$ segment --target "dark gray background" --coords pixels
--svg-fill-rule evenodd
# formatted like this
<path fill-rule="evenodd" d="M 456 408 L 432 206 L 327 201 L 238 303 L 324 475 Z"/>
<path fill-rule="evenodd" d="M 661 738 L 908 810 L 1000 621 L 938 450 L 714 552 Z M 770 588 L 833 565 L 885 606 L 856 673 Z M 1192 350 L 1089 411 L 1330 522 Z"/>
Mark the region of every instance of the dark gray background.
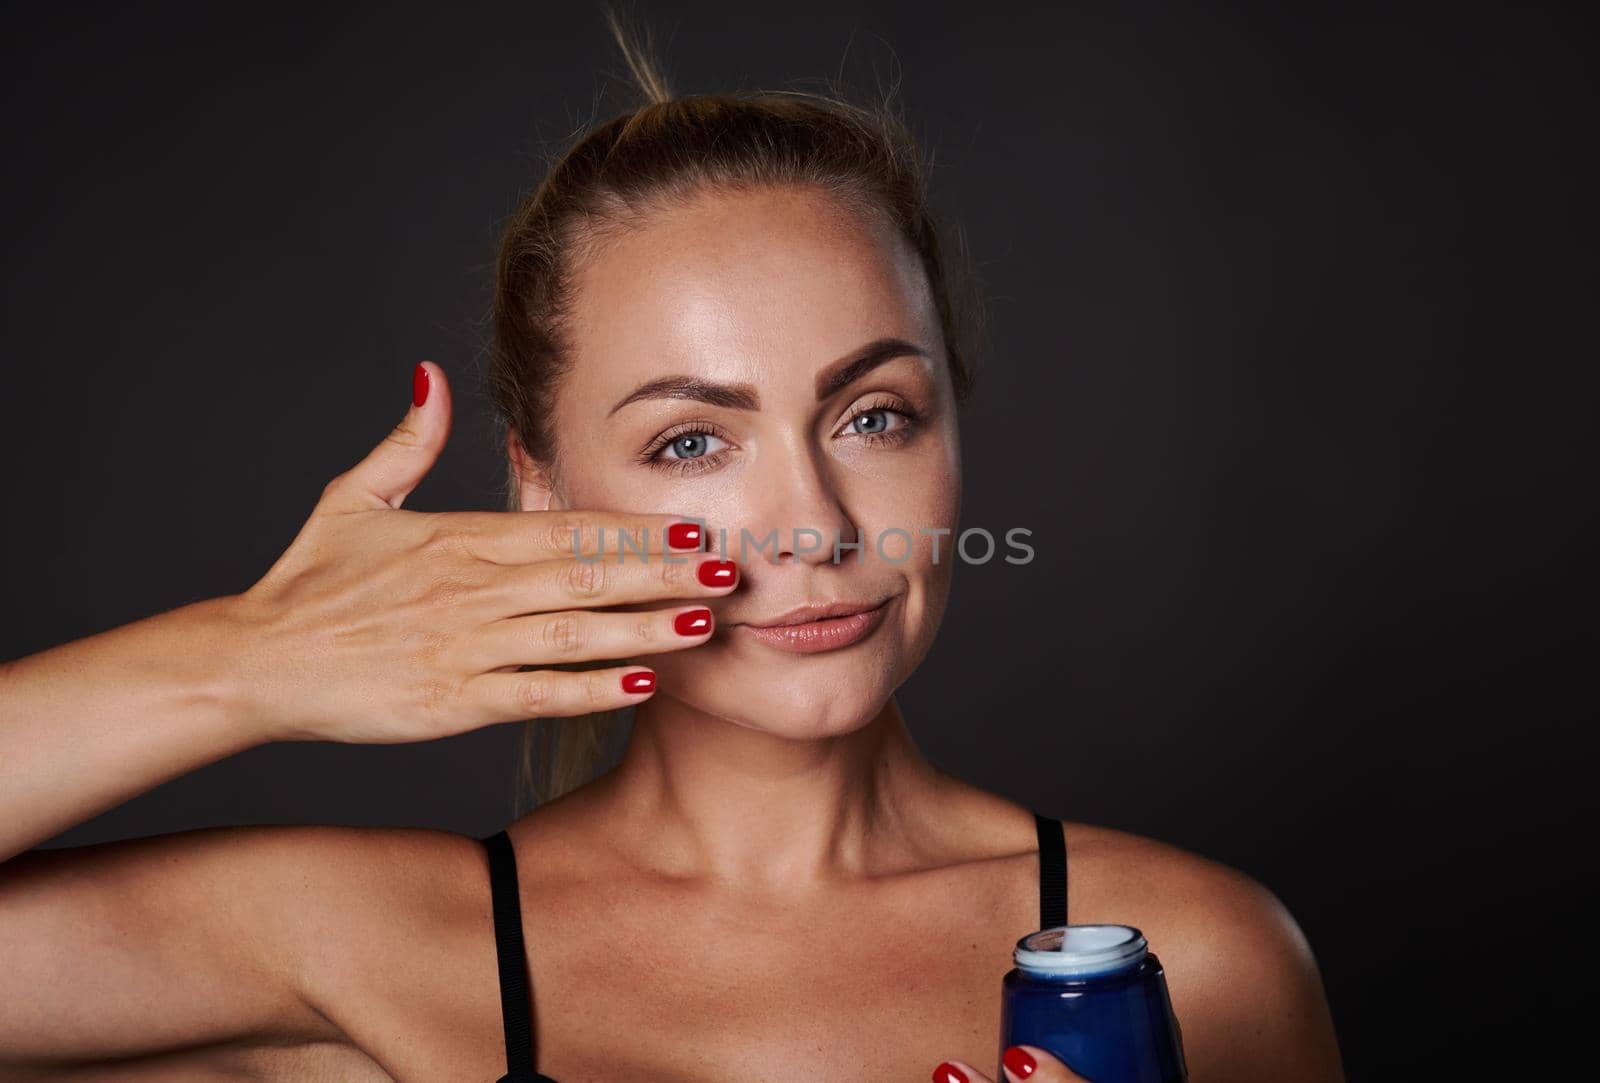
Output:
<path fill-rule="evenodd" d="M 1318 952 L 1352 1078 L 1415 1078 L 1419 1069 L 1523 1055 L 1552 1041 L 1534 963 L 1558 957 L 1577 908 L 1574 824 L 1588 764 L 1568 745 L 1593 714 L 1592 665 L 1592 402 L 1578 378 L 1593 363 L 1590 184 L 1578 169 L 1593 135 L 1593 87 L 1571 15 L 1529 9 L 1269 8 L 984 4 L 960 15 L 914 5 L 756 13 L 740 5 L 659 6 L 655 18 L 680 93 L 813 80 L 840 67 L 857 87 L 899 72 L 910 116 L 936 156 L 939 205 L 968 231 L 990 308 L 992 345 L 965 421 L 967 525 L 1034 529 L 1035 563 L 962 568 L 936 651 L 901 694 L 918 741 L 935 763 L 1051 814 L 1145 832 L 1246 869 L 1287 902 Z M 363 456 L 404 413 L 417 359 L 443 364 L 456 387 L 457 424 L 445 456 L 407 505 L 422 510 L 491 508 L 501 469 L 476 380 L 497 225 L 532 181 L 543 151 L 584 121 L 617 60 L 597 11 L 579 3 L 353 8 L 12 6 L 4 17 L 4 459 L 8 486 L 2 655 L 13 658 L 204 597 L 244 590 L 290 542 L 328 479 Z M 515 726 L 422 745 L 264 747 L 171 782 L 51 842 L 66 845 L 222 823 L 307 821 L 434 826 L 483 835 L 509 819 Z"/>

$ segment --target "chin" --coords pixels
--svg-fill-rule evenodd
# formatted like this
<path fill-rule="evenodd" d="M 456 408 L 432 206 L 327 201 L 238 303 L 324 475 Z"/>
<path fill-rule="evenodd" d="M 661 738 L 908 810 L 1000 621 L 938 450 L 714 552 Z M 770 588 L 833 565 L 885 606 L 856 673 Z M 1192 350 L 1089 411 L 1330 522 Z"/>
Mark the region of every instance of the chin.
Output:
<path fill-rule="evenodd" d="M 658 669 L 661 690 L 687 706 L 752 729 L 796 739 L 813 739 L 845 734 L 867 726 L 881 711 L 903 678 L 896 651 L 856 652 L 852 650 L 806 655 L 785 655 L 762 648 L 763 657 L 752 659 L 731 650 L 711 664 L 711 657 L 699 658 L 656 656 L 649 660 Z"/>
<path fill-rule="evenodd" d="M 779 700 L 768 697 L 760 702 L 760 714 L 744 722 L 751 728 L 795 740 L 812 740 L 846 735 L 864 728 L 878 716 L 894 690 L 874 684 L 872 688 L 840 688 L 825 698 L 819 698 L 814 690 Z M 741 712 L 748 713 L 750 708 L 747 701 Z"/>

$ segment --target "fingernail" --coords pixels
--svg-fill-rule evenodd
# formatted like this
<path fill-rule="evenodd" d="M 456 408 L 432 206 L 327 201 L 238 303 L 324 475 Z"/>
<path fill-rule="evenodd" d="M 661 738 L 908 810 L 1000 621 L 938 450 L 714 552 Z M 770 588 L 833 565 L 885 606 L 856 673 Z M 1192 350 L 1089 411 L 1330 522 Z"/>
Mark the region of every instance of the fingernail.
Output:
<path fill-rule="evenodd" d="M 733 561 L 723 560 L 715 560 L 702 563 L 697 570 L 698 579 L 704 585 L 714 587 L 729 586 L 737 580 L 737 566 Z"/>
<path fill-rule="evenodd" d="M 1025 1079 L 1032 1075 L 1037 1066 L 1035 1058 L 1019 1046 L 1011 1046 L 1005 1050 L 1002 1060 L 1004 1067 L 1018 1076 Z"/>
<path fill-rule="evenodd" d="M 699 549 L 701 544 L 702 532 L 699 524 L 694 522 L 681 522 L 672 524 L 668 529 L 667 536 L 669 547 L 677 549 Z"/>
<path fill-rule="evenodd" d="M 677 615 L 674 620 L 674 629 L 678 634 L 686 636 L 695 636 L 703 634 L 711 628 L 712 620 L 711 611 L 707 608 L 699 608 L 686 611 Z"/>
<path fill-rule="evenodd" d="M 413 407 L 421 407 L 426 401 L 430 388 L 430 380 L 428 372 L 424 365 L 420 361 L 414 369 L 413 382 Z"/>
<path fill-rule="evenodd" d="M 622 688 L 626 693 L 640 693 L 652 691 L 655 686 L 655 674 L 651 671 L 644 671 L 625 674 L 621 679 Z"/>
<path fill-rule="evenodd" d="M 967 1075 L 957 1067 L 945 1061 L 933 1070 L 932 1077 L 933 1083 L 970 1083 Z"/>

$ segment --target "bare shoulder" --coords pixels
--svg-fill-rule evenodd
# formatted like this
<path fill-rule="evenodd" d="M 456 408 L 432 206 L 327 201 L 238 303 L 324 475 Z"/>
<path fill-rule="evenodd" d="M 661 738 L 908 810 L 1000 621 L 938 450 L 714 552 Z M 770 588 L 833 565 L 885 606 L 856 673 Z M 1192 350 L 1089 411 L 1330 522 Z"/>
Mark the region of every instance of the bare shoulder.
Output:
<path fill-rule="evenodd" d="M 307 827 L 280 829 L 257 844 L 266 884 L 277 885 L 283 912 L 276 948 L 295 957 L 296 983 L 304 1000 L 339 1032 L 339 1050 L 328 1053 L 325 1066 L 338 1078 L 385 1077 L 447 1078 L 456 1073 L 492 1078 L 502 1053 L 492 910 L 486 850 L 478 839 L 446 831 L 420 828 Z"/>
<path fill-rule="evenodd" d="M 486 856 L 478 840 L 436 829 L 313 825 L 247 825 L 201 829 L 113 844 L 122 879 L 131 886 L 130 896 L 161 901 L 162 907 L 192 914 L 208 913 L 223 933 L 258 947 L 258 956 L 287 978 L 321 1010 L 322 995 L 346 980 L 344 971 L 380 963 L 403 968 L 419 944 L 431 944 L 459 929 L 474 937 L 482 932 L 474 918 L 490 914 Z"/>
<path fill-rule="evenodd" d="M 298 986 L 304 999 L 340 1033 L 338 1044 L 318 1066 L 332 1078 L 493 1078 L 503 1058 L 487 852 L 477 839 L 432 828 L 294 828 L 261 845 L 288 912 L 278 944 L 298 958 Z"/>
<path fill-rule="evenodd" d="M 1211 928 L 1231 936 L 1259 936 L 1262 948 L 1297 949 L 1305 945 L 1291 916 L 1269 889 L 1242 871 L 1172 844 L 1144 836 L 1105 827 L 1067 821 L 1065 828 L 1072 885 L 1073 921 L 1092 921 L 1083 911 L 1132 906 L 1161 917 L 1164 924 Z"/>
<path fill-rule="evenodd" d="M 414 971 L 437 970 L 439 957 L 458 957 L 463 949 L 493 950 L 487 855 L 478 839 L 438 829 L 305 825 L 225 829 L 235 896 L 261 899 L 252 909 L 259 915 L 276 948 L 291 955 L 301 988 L 318 1008 L 331 1016 L 343 1015 L 349 994 L 364 990 L 371 974 L 388 984 Z"/>
<path fill-rule="evenodd" d="M 224 905 L 229 912 L 250 916 L 264 933 L 287 927 L 314 928 L 339 917 L 390 913 L 396 921 L 448 910 L 486 892 L 482 847 L 476 840 L 441 830 L 323 825 L 247 825 L 203 828 L 72 850 L 74 868 L 111 876 L 131 888 L 135 897 L 182 901 L 194 906 Z"/>
<path fill-rule="evenodd" d="M 1076 923 L 1119 923 L 1139 927 L 1162 962 L 1180 1023 L 1192 1079 L 1316 1081 L 1343 1079 L 1331 1018 L 1313 949 L 1291 912 L 1269 888 L 1244 872 L 1169 843 L 1113 829 L 1067 822 L 1070 920 Z"/>

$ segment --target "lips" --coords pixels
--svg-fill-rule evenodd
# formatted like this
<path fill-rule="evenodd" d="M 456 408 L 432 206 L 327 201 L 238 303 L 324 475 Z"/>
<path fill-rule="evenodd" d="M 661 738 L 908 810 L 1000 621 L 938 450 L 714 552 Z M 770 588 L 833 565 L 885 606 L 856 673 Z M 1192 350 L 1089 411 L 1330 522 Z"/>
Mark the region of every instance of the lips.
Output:
<path fill-rule="evenodd" d="M 818 621 L 846 617 L 874 610 L 884 603 L 880 601 L 842 602 L 806 605 L 792 609 L 779 616 L 767 621 L 752 621 L 738 622 L 754 628 L 774 628 L 806 624 Z"/>
<path fill-rule="evenodd" d="M 811 606 L 789 611 L 779 620 L 790 622 L 763 625 L 745 624 L 739 627 L 738 634 L 781 651 L 801 655 L 817 654 L 849 647 L 867 638 L 882 625 L 889 602 L 865 606 L 859 603 L 842 603 L 820 606 Z"/>

